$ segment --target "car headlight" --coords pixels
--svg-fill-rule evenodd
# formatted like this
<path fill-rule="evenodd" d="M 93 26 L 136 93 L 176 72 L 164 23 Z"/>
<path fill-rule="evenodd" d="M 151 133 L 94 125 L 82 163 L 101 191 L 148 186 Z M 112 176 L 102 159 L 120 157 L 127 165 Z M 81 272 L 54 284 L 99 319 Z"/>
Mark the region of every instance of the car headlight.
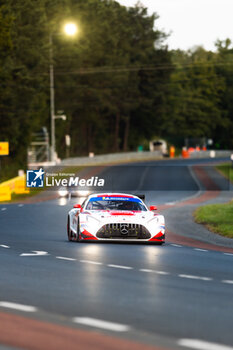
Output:
<path fill-rule="evenodd" d="M 68 190 L 64 188 L 65 189 L 60 189 L 58 192 L 58 193 L 60 197 L 64 197 L 68 195 Z"/>
<path fill-rule="evenodd" d="M 76 193 L 78 196 L 85 197 L 89 195 L 90 191 L 86 190 L 77 190 Z"/>

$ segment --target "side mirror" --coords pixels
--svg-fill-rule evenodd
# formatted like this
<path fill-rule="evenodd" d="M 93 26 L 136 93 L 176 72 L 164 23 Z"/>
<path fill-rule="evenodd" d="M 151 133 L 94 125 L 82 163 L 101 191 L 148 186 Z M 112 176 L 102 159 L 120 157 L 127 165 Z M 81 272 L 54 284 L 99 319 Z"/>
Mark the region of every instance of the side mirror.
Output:
<path fill-rule="evenodd" d="M 72 207 L 76 209 L 81 209 L 81 205 L 80 204 L 76 204 Z"/>
<path fill-rule="evenodd" d="M 153 205 L 149 207 L 150 212 L 151 211 L 153 211 L 157 210 L 157 207 Z"/>

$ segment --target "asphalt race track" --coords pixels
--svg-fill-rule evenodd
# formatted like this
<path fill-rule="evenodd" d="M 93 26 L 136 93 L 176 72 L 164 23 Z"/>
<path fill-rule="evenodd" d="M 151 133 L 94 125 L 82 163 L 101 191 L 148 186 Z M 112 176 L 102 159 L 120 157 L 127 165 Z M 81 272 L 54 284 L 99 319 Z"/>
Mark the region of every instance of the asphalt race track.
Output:
<path fill-rule="evenodd" d="M 0 205 L 0 345 L 0 349 L 108 349 L 189 349 L 228 350 L 233 349 L 233 252 L 216 249 L 205 249 L 184 243 L 178 244 L 167 233 L 167 242 L 163 246 L 123 243 L 72 243 L 67 241 L 66 230 L 67 212 L 77 200 L 73 198 L 69 201 L 58 199 L 30 204 Z M 207 162 L 207 160 L 197 161 L 186 161 L 175 160 L 169 168 L 159 166 L 159 162 L 140 164 L 138 173 L 133 166 L 125 167 L 124 172 L 108 168 L 103 171 L 103 175 L 111 178 L 112 190 L 138 191 L 146 194 L 146 203 L 161 206 L 168 223 L 171 216 L 172 231 L 179 236 L 180 217 L 172 214 L 172 207 L 166 212 L 165 207 L 184 199 L 197 198 L 204 186 L 195 178 L 195 172 L 184 166 Z M 119 180 L 119 190 L 115 185 Z M 218 182 L 220 194 L 222 189 Z"/>

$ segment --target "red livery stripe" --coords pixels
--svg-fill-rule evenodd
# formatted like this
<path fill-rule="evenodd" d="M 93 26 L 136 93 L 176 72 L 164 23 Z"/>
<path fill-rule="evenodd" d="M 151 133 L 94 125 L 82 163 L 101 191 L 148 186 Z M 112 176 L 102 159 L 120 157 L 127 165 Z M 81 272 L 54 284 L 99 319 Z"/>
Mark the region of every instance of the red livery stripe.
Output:
<path fill-rule="evenodd" d="M 161 237 L 165 236 L 164 235 L 161 231 L 160 232 L 150 239 L 149 241 L 159 241 L 157 242 L 165 241 L 165 239 Z"/>
<path fill-rule="evenodd" d="M 98 240 L 98 239 L 85 229 L 84 230 L 81 234 L 82 238 L 82 239 L 87 240 Z"/>
<path fill-rule="evenodd" d="M 118 212 L 110 212 L 110 215 L 117 216 L 132 216 L 136 215 L 132 212 L 122 212 L 116 211 Z"/>

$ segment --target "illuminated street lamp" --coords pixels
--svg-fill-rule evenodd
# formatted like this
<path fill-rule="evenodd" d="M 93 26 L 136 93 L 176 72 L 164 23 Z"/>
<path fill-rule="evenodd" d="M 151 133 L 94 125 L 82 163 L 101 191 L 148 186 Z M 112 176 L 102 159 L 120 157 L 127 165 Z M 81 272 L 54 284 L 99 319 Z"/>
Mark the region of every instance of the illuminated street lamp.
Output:
<path fill-rule="evenodd" d="M 56 116 L 55 113 L 55 101 L 54 80 L 54 75 L 53 54 L 53 35 L 51 32 L 49 37 L 50 51 L 50 105 L 51 125 L 51 162 L 55 162 L 56 147 L 55 128 L 55 119 L 60 119 L 58 118 L 65 120 L 65 118 L 61 118 L 61 116 Z M 74 36 L 77 32 L 77 27 L 75 23 L 66 23 L 64 27 L 64 33 L 68 36 Z"/>
<path fill-rule="evenodd" d="M 75 23 L 68 23 L 64 26 L 64 30 L 66 34 L 66 35 L 70 36 L 74 36 L 77 32 L 77 27 Z"/>

